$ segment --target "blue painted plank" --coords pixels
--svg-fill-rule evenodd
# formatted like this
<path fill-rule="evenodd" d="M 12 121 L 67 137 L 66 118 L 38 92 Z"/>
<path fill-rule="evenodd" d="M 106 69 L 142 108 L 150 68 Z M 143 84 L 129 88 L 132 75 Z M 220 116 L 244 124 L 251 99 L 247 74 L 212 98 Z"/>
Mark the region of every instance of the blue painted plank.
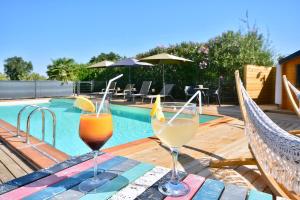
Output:
<path fill-rule="evenodd" d="M 225 184 L 225 190 L 224 190 L 220 199 L 221 200 L 244 200 L 246 199 L 248 190 L 246 188 L 237 186 L 232 184 Z"/>
<path fill-rule="evenodd" d="M 128 159 L 127 160 L 111 168 L 106 171 L 108 173 L 113 174 L 116 176 L 123 173 L 128 170 L 139 164 L 139 162 L 134 160 Z M 71 199 L 73 200 L 78 199 L 85 195 L 85 194 L 80 191 L 78 187 L 78 184 L 70 189 L 60 194 L 53 197 L 52 199 L 58 200 Z M 95 189 L 96 188 L 91 188 L 91 190 Z"/>
<path fill-rule="evenodd" d="M 195 195 L 193 198 L 193 200 L 218 200 L 222 193 L 224 189 L 224 183 L 220 181 L 209 179 L 207 179 L 200 189 Z"/>
<path fill-rule="evenodd" d="M 142 200 L 146 199 L 157 200 L 161 200 L 165 198 L 166 196 L 167 195 L 163 195 L 158 189 L 158 185 L 159 185 L 165 182 L 170 180 L 171 178 L 171 172 L 168 173 L 156 182 L 150 187 L 143 192 L 142 194 L 135 198 L 135 200 Z M 183 172 L 178 172 L 179 179 L 180 181 L 187 176 L 187 173 Z"/>
<path fill-rule="evenodd" d="M 73 176 L 50 186 L 25 198 L 23 199 L 26 200 L 31 200 L 48 199 L 69 189 L 87 179 L 92 177 L 93 175 L 93 167 L 92 167 L 87 170 Z M 98 173 L 102 170 L 107 170 L 116 165 L 118 165 L 127 160 L 127 158 L 118 156 L 113 158 L 98 165 Z M 118 175 L 116 175 L 112 173 L 106 173 L 101 175 L 101 177 L 109 180 L 110 179 L 111 179 Z"/>
<path fill-rule="evenodd" d="M 40 179 L 58 172 L 62 170 L 73 166 L 90 159 L 94 157 L 92 153 L 88 153 L 77 157 L 73 157 L 63 162 L 56 164 L 53 166 L 49 168 L 43 169 L 37 171 L 26 175 L 7 182 L 0 185 L 0 195 L 28 184 Z M 98 155 L 103 154 L 101 151 Z"/>
<path fill-rule="evenodd" d="M 108 182 L 94 190 L 90 193 L 87 194 L 81 198 L 80 199 L 84 200 L 95 199 L 99 199 L 104 200 L 109 198 L 114 194 L 127 185 L 146 173 L 147 172 L 151 170 L 154 166 L 149 164 L 143 163 L 142 163 L 123 173 L 114 179 Z"/>
<path fill-rule="evenodd" d="M 249 193 L 248 198 L 248 200 L 272 200 L 272 195 L 262 192 L 252 189 Z"/>

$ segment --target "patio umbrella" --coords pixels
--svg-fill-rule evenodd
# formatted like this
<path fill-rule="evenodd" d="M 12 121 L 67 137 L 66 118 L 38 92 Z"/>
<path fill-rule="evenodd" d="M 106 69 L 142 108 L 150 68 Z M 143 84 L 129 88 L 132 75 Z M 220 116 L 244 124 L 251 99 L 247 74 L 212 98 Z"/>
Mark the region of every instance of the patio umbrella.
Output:
<path fill-rule="evenodd" d="M 86 68 L 105 68 L 113 64 L 115 62 L 105 60 L 100 62 L 99 62 L 91 65 Z"/>
<path fill-rule="evenodd" d="M 162 64 L 163 72 L 163 89 L 165 84 L 164 66 L 166 64 L 182 64 L 186 62 L 192 62 L 194 61 L 184 58 L 180 57 L 165 53 L 160 53 L 162 54 L 158 54 L 151 56 L 140 59 L 140 61 L 143 61 L 148 62 L 154 64 Z M 165 95 L 165 90 L 164 93 Z"/>
<path fill-rule="evenodd" d="M 140 62 L 136 59 L 132 58 L 126 58 L 128 59 L 124 59 L 117 62 L 109 66 L 110 67 L 127 67 L 129 70 L 129 84 L 131 84 L 131 68 L 134 67 L 149 66 L 153 66 L 152 64 L 144 62 Z"/>

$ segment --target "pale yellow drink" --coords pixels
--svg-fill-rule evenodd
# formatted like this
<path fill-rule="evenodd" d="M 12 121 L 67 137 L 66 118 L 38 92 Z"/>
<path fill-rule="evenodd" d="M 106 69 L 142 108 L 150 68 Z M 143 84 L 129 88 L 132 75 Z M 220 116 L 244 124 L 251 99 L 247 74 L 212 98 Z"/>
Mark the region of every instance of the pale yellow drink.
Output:
<path fill-rule="evenodd" d="M 157 119 L 153 119 L 152 122 L 152 126 L 154 130 L 155 135 L 166 145 L 170 147 L 174 147 L 179 148 L 191 140 L 197 131 L 198 125 L 199 124 L 198 120 L 198 116 L 195 116 L 197 117 L 182 119 L 175 119 L 170 126 L 167 123 L 169 119 L 167 119 L 163 122 Z"/>

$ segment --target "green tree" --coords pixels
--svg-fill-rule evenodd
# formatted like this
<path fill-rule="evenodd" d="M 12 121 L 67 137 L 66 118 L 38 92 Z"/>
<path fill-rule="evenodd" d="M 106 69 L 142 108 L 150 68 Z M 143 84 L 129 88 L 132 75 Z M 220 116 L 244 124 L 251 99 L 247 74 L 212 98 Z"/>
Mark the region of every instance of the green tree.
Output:
<path fill-rule="evenodd" d="M 242 70 L 244 65 L 249 64 L 268 66 L 273 66 L 273 53 L 269 47 L 266 39 L 256 30 L 254 29 L 243 34 L 239 31 L 228 31 L 212 39 L 205 43 L 189 42 L 184 42 L 179 44 L 171 45 L 167 47 L 157 47 L 136 56 L 139 58 L 145 57 L 164 52 L 187 58 L 194 61 L 193 63 L 188 63 L 184 65 L 165 65 L 165 74 L 166 82 L 171 82 L 176 84 L 175 92 L 175 96 L 179 97 L 183 97 L 183 89 L 185 85 L 191 85 L 202 84 L 212 89 L 217 87 L 219 77 L 221 76 L 225 77 L 226 88 L 228 88 L 228 93 L 233 94 L 234 90 L 234 70 Z M 135 70 L 134 82 L 140 84 L 141 80 L 144 79 L 154 80 L 153 86 L 159 90 L 160 90 L 162 83 L 161 75 L 163 70 L 160 66 L 156 66 L 146 70 L 140 68 Z"/>
<path fill-rule="evenodd" d="M 52 64 L 48 65 L 47 68 L 47 72 L 46 72 L 50 80 L 59 80 L 64 82 L 76 80 L 75 73 L 76 67 L 75 69 L 76 64 L 74 60 L 75 59 L 67 58 L 58 58 L 60 59 L 52 60 Z"/>
<path fill-rule="evenodd" d="M 77 64 L 76 63 L 74 72 L 75 78 L 76 81 L 85 80 L 93 80 L 97 73 L 98 73 L 98 69 L 90 69 L 86 67 L 89 65 L 85 64 Z"/>
<path fill-rule="evenodd" d="M 0 72 L 0 80 L 7 80 L 7 76 L 4 74 Z"/>
<path fill-rule="evenodd" d="M 208 63 L 207 70 L 214 73 L 215 76 L 224 75 L 230 78 L 233 78 L 235 70 L 242 70 L 244 65 L 249 64 L 264 66 L 271 66 L 274 64 L 273 59 L 273 53 L 269 47 L 268 44 L 262 34 L 258 33 L 257 29 L 243 34 L 240 31 L 238 32 L 229 31 L 222 34 L 222 35 L 209 40 L 208 45 Z"/>
<path fill-rule="evenodd" d="M 47 77 L 44 76 L 37 73 L 34 73 L 34 72 L 22 78 L 22 80 L 47 80 Z"/>
<path fill-rule="evenodd" d="M 106 60 L 112 61 L 116 61 L 122 58 L 119 54 L 112 52 L 108 52 L 110 53 L 102 53 L 97 56 L 94 56 L 90 59 L 89 64 L 91 64 L 99 62 Z"/>
<path fill-rule="evenodd" d="M 19 80 L 23 77 L 27 75 L 32 71 L 33 67 L 31 62 L 24 61 L 22 57 L 18 57 L 16 56 L 14 57 L 8 58 L 5 60 L 4 67 L 4 71 L 6 75 L 11 79 L 9 80 Z"/>

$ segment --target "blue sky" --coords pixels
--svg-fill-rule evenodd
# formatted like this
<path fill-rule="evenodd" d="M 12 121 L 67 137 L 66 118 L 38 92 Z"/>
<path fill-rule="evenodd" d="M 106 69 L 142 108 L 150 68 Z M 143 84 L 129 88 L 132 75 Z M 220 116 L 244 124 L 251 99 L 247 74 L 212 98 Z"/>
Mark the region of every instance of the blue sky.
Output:
<path fill-rule="evenodd" d="M 113 51 L 126 56 L 131 56 L 157 46 L 178 43 L 182 41 L 194 41 L 203 42 L 227 30 L 238 30 L 242 25 L 240 19 L 244 17 L 247 10 L 249 14 L 250 22 L 257 24 L 263 33 L 268 34 L 275 52 L 283 55 L 287 55 L 300 49 L 300 35 L 299 16 L 300 0 L 287 0 L 283 1 L 259 0 L 213 0 L 209 1 L 199 0 L 108 0 L 25 0 L 0 0 L 0 72 L 3 71 L 3 64 L 5 59 L 12 56 L 21 56 L 26 60 L 32 61 L 35 72 L 45 74 L 46 68 L 53 58 L 70 57 L 81 63 L 88 62 L 91 57 L 102 52 Z"/>

